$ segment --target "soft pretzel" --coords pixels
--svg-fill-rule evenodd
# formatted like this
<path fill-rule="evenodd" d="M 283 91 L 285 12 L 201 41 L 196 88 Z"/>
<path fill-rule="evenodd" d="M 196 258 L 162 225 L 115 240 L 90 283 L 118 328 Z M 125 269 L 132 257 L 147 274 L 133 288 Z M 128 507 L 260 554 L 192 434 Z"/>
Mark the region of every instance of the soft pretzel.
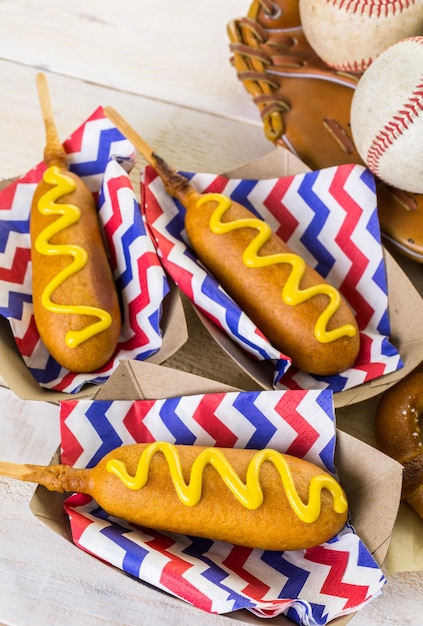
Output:
<path fill-rule="evenodd" d="M 348 504 L 342 487 L 331 475 L 310 462 L 269 449 L 255 450 L 178 445 L 162 442 L 155 442 L 122 446 L 108 453 L 93 469 L 76 469 L 65 465 L 41 466 L 0 463 L 0 474 L 42 484 L 52 491 L 85 493 L 91 496 L 109 514 L 139 525 L 162 530 L 215 539 L 249 547 L 273 550 L 289 550 L 304 549 L 321 544 L 336 535 L 344 527 L 348 513 Z"/>
<path fill-rule="evenodd" d="M 375 431 L 378 444 L 381 450 L 402 464 L 404 468 L 402 496 L 415 510 L 423 520 L 423 446 L 419 420 L 420 416 L 423 411 L 423 362 L 403 379 L 384 392 L 378 404 L 375 419 Z"/>

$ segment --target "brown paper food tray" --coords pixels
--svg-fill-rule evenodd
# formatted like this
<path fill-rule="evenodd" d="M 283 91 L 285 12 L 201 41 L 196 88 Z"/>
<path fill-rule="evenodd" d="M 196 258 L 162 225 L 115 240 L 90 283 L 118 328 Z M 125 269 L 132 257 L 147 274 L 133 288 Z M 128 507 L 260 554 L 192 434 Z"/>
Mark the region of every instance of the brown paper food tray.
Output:
<path fill-rule="evenodd" d="M 399 352 L 404 364 L 402 369 L 348 390 L 333 395 L 336 408 L 359 402 L 380 394 L 415 368 L 422 361 L 423 349 L 423 300 L 421 296 L 423 289 L 423 268 L 398 254 L 392 255 L 385 247 L 384 252 L 388 289 L 388 305 L 391 328 L 391 341 Z M 230 178 L 247 178 L 260 179 L 281 177 L 298 174 L 310 171 L 301 161 L 285 149 L 279 147 L 263 157 L 225 173 Z M 235 366 L 241 369 L 253 380 L 259 388 L 272 389 L 273 368 L 269 362 L 256 361 L 197 310 L 199 318 L 210 335 L 234 362 Z M 414 284 L 418 285 L 420 292 L 415 288 Z M 413 279 L 413 285 L 407 274 Z"/>
<path fill-rule="evenodd" d="M 351 520 L 356 530 L 378 563 L 382 564 L 386 555 L 399 504 L 402 480 L 402 466 L 363 442 L 337 429 L 336 464 L 341 481 L 349 500 Z M 208 393 L 234 390 L 234 388 L 215 381 L 170 368 L 144 362 L 123 361 L 113 376 L 95 392 L 96 399 L 155 399 L 201 393 Z M 37 487 L 30 504 L 33 513 L 44 523 L 67 540 L 71 542 L 71 537 L 68 522 L 62 507 L 64 496 L 48 492 L 44 487 Z M 263 624 L 263 620 L 245 611 L 230 613 L 235 625 L 238 620 L 251 624 Z M 342 626 L 348 623 L 352 615 L 333 620 L 332 624 Z M 281 616 L 276 619 L 278 624 L 293 624 L 290 620 Z M 126 575 L 117 568 L 116 575 Z M 182 602 L 175 598 L 175 603 Z M 57 458 L 52 462 L 58 462 Z"/>

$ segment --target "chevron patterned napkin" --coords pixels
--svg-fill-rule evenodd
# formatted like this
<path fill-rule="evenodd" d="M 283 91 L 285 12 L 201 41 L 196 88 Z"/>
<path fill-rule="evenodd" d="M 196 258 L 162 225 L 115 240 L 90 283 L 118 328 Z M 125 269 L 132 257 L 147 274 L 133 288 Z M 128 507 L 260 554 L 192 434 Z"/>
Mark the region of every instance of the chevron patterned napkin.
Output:
<path fill-rule="evenodd" d="M 368 170 L 358 165 L 343 165 L 313 172 L 266 180 L 230 179 L 212 174 L 183 172 L 197 191 L 207 193 L 222 193 L 248 208 L 267 222 L 278 235 L 342 293 L 355 311 L 361 338 L 361 351 L 354 367 L 335 376 L 325 377 L 312 376 L 293 367 L 288 356 L 279 354 L 200 263 L 189 246 L 184 229 L 185 209 L 167 194 L 160 179 L 150 165 L 145 169 L 142 181 L 141 207 L 164 267 L 182 291 L 222 330 L 256 359 L 268 359 L 274 363 L 274 388 L 295 389 L 329 389 L 340 392 L 401 368 L 403 364 L 395 347 L 389 341 L 390 331 L 386 277 L 377 212 L 374 179 Z"/>
<path fill-rule="evenodd" d="M 89 374 L 74 374 L 60 367 L 47 351 L 40 339 L 33 319 L 32 302 L 29 224 L 29 214 L 33 194 L 46 166 L 41 163 L 0 192 L 0 315 L 8 318 L 19 350 L 28 368 L 40 385 L 47 388 L 68 392 L 76 392 L 86 383 L 102 383 L 113 373 L 121 359 L 145 359 L 160 348 L 162 341 L 160 322 L 162 302 L 169 289 L 165 275 L 142 219 L 139 205 L 126 172 L 133 167 L 134 148 L 110 122 L 100 106 L 90 117 L 64 144 L 70 169 L 81 177 L 95 196 L 108 250 L 111 265 L 122 303 L 123 325 L 117 348 L 111 360 L 99 371 Z"/>
<path fill-rule="evenodd" d="M 65 507 L 69 516 L 74 543 L 83 550 L 143 581 L 211 613 L 227 613 L 245 608 L 260 617 L 272 617 L 283 614 L 298 624 L 309 626 L 325 624 L 335 618 L 355 611 L 379 595 L 386 581 L 379 567 L 349 523 L 339 534 L 325 544 L 309 550 L 282 552 L 255 550 L 195 537 L 160 532 L 135 526 L 117 518 L 111 518 L 88 497 L 76 494 L 67 499 Z M 165 441 L 181 444 L 259 449 L 269 447 L 306 459 L 334 473 L 335 428 L 332 391 L 274 391 L 213 393 L 154 400 L 125 401 L 65 400 L 60 407 L 62 462 L 77 467 L 92 467 L 114 447 L 137 442 Z"/>

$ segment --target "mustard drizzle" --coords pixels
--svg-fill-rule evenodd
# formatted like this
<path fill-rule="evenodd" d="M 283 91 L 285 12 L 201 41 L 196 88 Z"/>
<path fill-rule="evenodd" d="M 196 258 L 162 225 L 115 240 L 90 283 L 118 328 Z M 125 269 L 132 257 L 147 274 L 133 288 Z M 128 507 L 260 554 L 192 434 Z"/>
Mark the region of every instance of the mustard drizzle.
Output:
<path fill-rule="evenodd" d="M 95 322 L 80 330 L 69 330 L 65 336 L 65 342 L 69 348 L 75 348 L 95 335 L 107 329 L 112 323 L 111 315 L 106 311 L 98 307 L 81 305 L 66 305 L 58 304 L 52 301 L 52 296 L 55 290 L 68 278 L 82 269 L 88 263 L 88 255 L 85 249 L 77 245 L 59 244 L 55 245 L 50 243 L 51 239 L 61 231 L 78 222 L 81 214 L 80 210 L 76 205 L 64 203 L 56 204 L 57 200 L 66 194 L 72 193 L 76 188 L 76 183 L 71 177 L 67 176 L 56 166 L 50 166 L 44 173 L 43 179 L 48 184 L 54 186 L 39 199 L 37 209 L 45 216 L 57 215 L 61 216 L 39 233 L 35 241 L 35 248 L 40 254 L 48 256 L 67 255 L 73 256 L 73 261 L 67 266 L 48 283 L 42 294 L 41 301 L 44 308 L 53 313 L 78 314 L 98 317 L 99 321 Z"/>
<path fill-rule="evenodd" d="M 354 337 L 357 329 L 350 323 L 328 331 L 327 326 L 331 318 L 337 311 L 341 303 L 340 293 L 331 285 L 324 283 L 303 289 L 298 288 L 306 270 L 306 263 L 299 255 L 289 252 L 270 255 L 259 255 L 259 251 L 269 239 L 272 233 L 270 226 L 262 220 L 253 217 L 240 219 L 228 222 L 222 222 L 221 219 L 232 203 L 228 197 L 217 193 L 209 193 L 201 196 L 196 205 L 198 208 L 210 201 L 217 201 L 217 206 L 211 216 L 209 224 L 211 231 L 216 234 L 225 234 L 241 228 L 252 228 L 257 230 L 258 234 L 250 243 L 243 252 L 242 259 L 245 266 L 251 268 L 265 267 L 280 263 L 287 263 L 291 265 L 292 270 L 282 290 L 282 299 L 285 304 L 292 306 L 300 304 L 317 295 L 326 295 L 330 299 L 327 306 L 317 319 L 314 329 L 314 337 L 321 343 L 328 343 L 344 336 Z"/>
<path fill-rule="evenodd" d="M 141 489 L 147 484 L 150 464 L 154 454 L 162 452 L 168 464 L 172 481 L 178 497 L 183 504 L 190 507 L 197 505 L 202 496 L 202 482 L 204 469 L 208 463 L 216 469 L 224 483 L 243 506 L 251 510 L 259 509 L 263 502 L 263 494 L 259 480 L 261 466 L 266 461 L 272 462 L 278 471 L 290 505 L 298 517 L 304 522 L 311 523 L 317 520 L 321 512 L 321 489 L 328 489 L 333 497 L 333 509 L 338 513 L 344 513 L 347 509 L 347 502 L 342 489 L 335 479 L 328 475 L 314 475 L 310 482 L 308 504 L 304 503 L 297 493 L 290 469 L 282 454 L 272 449 L 258 450 L 250 461 L 247 470 L 245 483 L 241 480 L 220 449 L 211 447 L 203 449 L 193 462 L 188 485 L 184 480 L 179 452 L 176 446 L 167 442 L 154 442 L 146 446 L 140 456 L 135 476 L 129 475 L 123 462 L 116 459 L 109 459 L 106 464 L 106 470 L 119 478 L 126 487 L 132 490 Z"/>

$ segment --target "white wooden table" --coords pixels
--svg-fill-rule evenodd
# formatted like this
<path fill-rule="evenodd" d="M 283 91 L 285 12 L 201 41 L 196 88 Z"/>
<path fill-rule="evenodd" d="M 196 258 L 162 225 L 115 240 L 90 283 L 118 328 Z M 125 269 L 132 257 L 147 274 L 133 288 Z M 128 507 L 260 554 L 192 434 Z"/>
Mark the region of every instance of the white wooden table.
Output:
<path fill-rule="evenodd" d="M 40 68 L 47 73 L 57 124 L 63 139 L 100 105 L 111 105 L 118 109 L 164 158 L 180 169 L 221 172 L 268 153 L 273 147 L 264 139 L 257 113 L 230 66 L 226 24 L 230 19 L 247 14 L 249 0 L 156 0 L 127 0 L 124 4 L 107 0 L 42 0 L 4 0 L 0 5 L 0 68 L 1 72 L 0 123 L 0 178 L 7 179 L 25 172 L 41 160 L 44 138 L 34 78 Z M 234 625 L 234 618 L 209 615 L 136 582 L 78 550 L 34 517 L 28 506 L 35 487 L 0 478 L 0 623 L 15 626 L 66 626 L 71 624 L 135 626 L 145 624 Z M 6 387 L 0 387 L 0 460 L 48 464 L 59 442 L 58 409 L 54 404 L 27 402 L 17 399 Z M 358 613 L 351 622 L 354 626 L 423 625 L 422 572 L 390 575 L 383 596 Z M 235 617 L 241 623 L 249 623 L 248 615 Z"/>

